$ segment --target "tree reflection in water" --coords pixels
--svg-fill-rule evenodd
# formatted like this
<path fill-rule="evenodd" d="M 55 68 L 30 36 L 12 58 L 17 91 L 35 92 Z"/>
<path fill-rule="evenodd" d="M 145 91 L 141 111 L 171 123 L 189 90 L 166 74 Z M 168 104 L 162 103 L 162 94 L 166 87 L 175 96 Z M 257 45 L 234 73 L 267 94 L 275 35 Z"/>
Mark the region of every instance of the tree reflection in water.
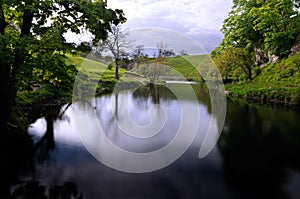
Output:
<path fill-rule="evenodd" d="M 206 158 L 199 160 L 197 156 L 200 142 L 195 143 L 185 155 L 172 165 L 160 171 L 153 173 L 138 175 L 119 173 L 101 165 L 78 146 L 59 151 L 60 143 L 57 139 L 55 146 L 52 122 L 57 119 L 69 119 L 61 116 L 61 107 L 48 109 L 43 115 L 47 121 L 47 129 L 35 147 L 28 137 L 21 138 L 17 136 L 11 138 L 12 142 L 6 142 L 1 139 L 1 174 L 0 179 L 1 185 L 0 198 L 83 198 L 77 188 L 84 190 L 84 194 L 90 198 L 161 198 L 231 198 L 248 198 L 252 199 L 261 198 L 287 198 L 298 195 L 286 190 L 291 180 L 289 170 L 300 171 L 299 155 L 300 143 L 299 127 L 300 115 L 295 112 L 252 106 L 229 102 L 228 107 L 228 113 L 225 127 L 217 147 L 221 150 L 216 150 Z M 77 106 L 84 112 L 91 109 L 96 111 L 97 117 L 102 120 L 107 132 L 114 132 L 108 135 L 111 140 L 121 140 L 120 147 L 126 148 L 128 142 L 125 136 L 116 130 L 114 114 L 119 114 L 121 119 L 124 106 L 123 100 L 132 95 L 134 107 L 138 113 L 149 110 L 155 103 L 171 107 L 170 113 L 174 113 L 176 103 L 176 97 L 172 92 L 169 86 L 140 87 L 130 94 L 126 91 L 98 98 L 95 102 L 97 106 L 89 101 L 76 102 Z M 154 145 L 147 148 L 144 141 L 139 139 L 139 145 L 130 145 L 127 150 L 133 152 L 136 148 L 147 151 L 159 148 L 173 138 L 167 136 L 165 140 L 158 136 L 153 139 Z M 205 90 L 195 89 L 199 104 L 203 105 L 203 109 L 209 120 L 211 111 L 209 99 Z M 38 151 L 39 163 L 35 168 L 34 149 Z M 169 123 L 169 127 L 176 128 L 176 118 Z M 186 91 L 185 86 L 175 85 L 182 92 Z M 68 133 L 68 129 L 62 129 L 55 134 Z M 114 98 L 115 110 L 107 105 L 112 102 Z M 189 102 L 190 96 L 184 94 L 184 100 Z M 16 178 L 21 174 L 29 179 Z M 224 163 L 221 170 L 220 162 Z M 67 108 L 63 106 L 62 113 Z M 208 121 L 203 116 L 203 122 Z"/>
<path fill-rule="evenodd" d="M 287 110 L 284 116 L 276 114 L 276 110 L 271 111 L 262 107 L 254 107 L 250 105 L 246 105 L 235 103 L 229 103 L 227 119 L 224 131 L 218 143 L 219 148 L 223 157 L 223 170 L 227 180 L 233 187 L 252 197 L 249 198 L 289 198 L 284 186 L 284 184 L 289 176 L 287 171 L 290 168 L 300 171 L 299 153 L 300 149 L 300 135 L 297 128 L 300 118 L 296 118 L 292 113 L 290 116 Z"/>
<path fill-rule="evenodd" d="M 34 167 L 34 149 L 33 144 L 28 134 L 17 129 L 11 129 L 8 135 L 2 135 L 0 142 L 0 156 L 1 160 L 0 167 L 0 198 L 2 199 L 10 198 L 10 187 L 18 183 L 19 181 L 19 175 L 28 172 L 33 171 Z"/>
<path fill-rule="evenodd" d="M 168 99 L 176 99 L 176 97 L 170 90 L 170 89 L 164 86 L 160 85 L 158 85 L 150 84 L 146 86 L 140 87 L 133 92 L 133 98 L 140 101 L 140 103 L 144 102 L 146 101 L 147 103 L 150 97 L 152 105 L 153 104 L 160 104 L 160 100 L 163 99 L 163 100 Z M 148 106 L 148 104 L 145 105 Z"/>
<path fill-rule="evenodd" d="M 54 104 L 50 104 L 43 109 L 43 113 L 40 114 L 45 116 L 44 117 L 46 121 L 46 131 L 45 133 L 39 141 L 35 144 L 36 154 L 38 161 L 42 161 L 46 160 L 48 156 L 50 151 L 51 151 L 55 148 L 54 131 L 54 125 L 55 121 L 60 120 L 65 120 L 69 119 L 65 117 L 64 114 L 71 105 L 71 103 L 69 104 L 62 110 L 62 104 L 58 103 L 52 103 Z M 35 118 L 35 120 L 37 119 L 39 118 Z"/>
<path fill-rule="evenodd" d="M 54 185 L 53 187 L 49 188 L 49 191 L 47 191 L 46 187 L 40 184 L 41 183 L 34 179 L 31 179 L 31 180 L 17 186 L 15 188 L 12 193 L 12 198 L 33 199 L 48 199 L 46 198 L 53 199 L 83 199 L 83 197 L 82 193 L 79 193 L 75 184 L 70 182 L 66 182 L 62 185 Z M 46 193 L 49 192 L 49 194 Z"/>
<path fill-rule="evenodd" d="M 35 171 L 35 157 L 41 165 L 47 158 L 50 152 L 55 148 L 54 133 L 54 122 L 60 119 L 65 119 L 64 114 L 71 104 L 67 105 L 61 113 L 62 105 L 58 104 L 52 104 L 51 106 L 47 106 L 42 108 L 39 105 L 40 110 L 32 110 L 35 112 L 29 115 L 31 120 L 36 121 L 40 116 L 44 116 L 47 123 L 46 133 L 35 145 L 28 134 L 18 129 L 11 129 L 11 132 L 2 137 L 0 147 L 0 156 L 1 160 L 0 169 L 0 198 L 3 199 L 13 198 L 32 199 L 62 199 L 60 198 L 69 199 L 83 199 L 83 194 L 78 192 L 77 185 L 72 182 L 65 182 L 61 185 L 54 185 L 50 187 L 43 186 L 37 179 L 38 177 Z"/>

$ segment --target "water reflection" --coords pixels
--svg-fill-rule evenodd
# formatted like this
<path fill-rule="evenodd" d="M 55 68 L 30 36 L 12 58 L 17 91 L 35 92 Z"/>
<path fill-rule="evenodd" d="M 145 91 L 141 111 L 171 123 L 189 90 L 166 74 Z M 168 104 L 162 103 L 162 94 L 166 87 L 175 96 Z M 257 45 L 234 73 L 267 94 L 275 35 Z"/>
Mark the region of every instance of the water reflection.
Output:
<path fill-rule="evenodd" d="M 192 88 L 188 85 L 181 86 L 184 91 L 179 93 L 176 89 L 172 88 L 168 85 L 164 87 L 142 88 L 140 88 L 134 91 L 128 90 L 118 92 L 106 97 L 96 98 L 97 110 L 91 108 L 83 109 L 79 104 L 74 106 L 74 122 L 82 140 L 89 152 L 101 162 L 115 169 L 128 172 L 147 172 L 162 168 L 170 164 L 182 155 L 192 143 L 198 131 L 201 136 L 205 135 L 209 121 L 215 122 L 207 112 L 205 106 L 199 103 Z M 140 98 L 133 95 L 139 92 L 147 94 Z M 158 104 L 151 100 L 157 96 L 161 96 Z M 176 98 L 164 98 L 174 96 L 175 93 Z M 116 98 L 117 95 L 118 102 L 114 101 Z M 193 116 L 193 121 L 189 116 Z M 118 118 L 115 116 L 117 111 Z M 143 98 L 144 102 L 140 103 Z M 142 105 L 146 102 L 146 106 Z M 202 123 L 199 125 L 200 119 Z M 151 94 L 148 100 L 149 93 Z M 117 110 L 117 107 L 122 107 Z"/>
<path fill-rule="evenodd" d="M 45 198 L 54 199 L 83 199 L 83 194 L 78 191 L 77 187 L 74 183 L 70 182 L 66 182 L 61 185 L 55 185 L 52 187 L 48 188 L 43 185 L 38 181 L 36 179 L 32 179 L 30 180 L 25 182 L 21 184 L 20 184 L 13 188 L 10 198 L 14 198 L 33 199 L 47 199 Z"/>
<path fill-rule="evenodd" d="M 1 160 L 0 165 L 0 199 L 10 198 L 11 194 L 10 191 L 10 187 L 18 183 L 20 174 L 25 173 L 31 172 L 34 168 L 34 149 L 30 137 L 18 129 L 14 129 L 10 131 L 10 133 L 5 135 L 1 135 L 0 143 L 0 156 Z"/>
<path fill-rule="evenodd" d="M 229 103 L 227 119 L 225 128 L 218 145 L 221 151 L 223 158 L 223 168 L 227 181 L 236 189 L 246 194 L 251 198 L 300 198 L 300 193 L 289 193 L 287 188 L 289 180 L 296 175 L 290 175 L 290 170 L 295 170 L 300 171 L 300 161 L 299 157 L 300 145 L 300 140 L 299 127 L 300 115 L 290 110 L 283 110 L 258 107 L 237 103 Z"/>
<path fill-rule="evenodd" d="M 71 106 L 67 105 L 61 112 L 61 105 L 57 104 L 51 104 L 51 106 L 36 106 L 40 108 L 39 110 L 33 109 L 34 113 L 30 114 L 32 120 L 34 120 L 41 115 L 45 115 L 44 119 L 37 120 L 45 122 L 40 131 L 40 136 L 35 136 L 32 141 L 31 137 L 20 129 L 11 128 L 10 133 L 1 137 L 0 152 L 1 161 L 0 168 L 0 198 L 7 199 L 13 198 L 34 199 L 41 199 L 45 198 L 58 199 L 62 198 L 69 199 L 73 198 L 76 199 L 82 199 L 83 195 L 78 190 L 76 184 L 70 181 L 66 181 L 59 183 L 53 182 L 51 186 L 45 186 L 41 181 L 39 177 L 39 173 L 35 171 L 46 161 L 50 158 L 51 152 L 55 151 L 55 144 L 54 131 L 58 131 L 54 124 L 58 121 L 66 120 L 64 113 Z M 35 157 L 38 163 L 36 166 Z"/>
<path fill-rule="evenodd" d="M 45 127 L 45 131 L 44 133 L 38 141 L 36 141 L 35 146 L 36 154 L 38 161 L 43 162 L 48 156 L 51 151 L 54 150 L 55 146 L 54 131 L 54 126 L 55 122 L 59 121 L 66 120 L 68 121 L 68 117 L 65 115 L 66 111 L 70 108 L 71 104 L 66 105 L 62 108 L 62 104 L 51 104 L 51 105 L 47 107 L 43 110 L 45 112 L 41 114 L 44 115 L 44 120 L 46 124 Z"/>
<path fill-rule="evenodd" d="M 208 156 L 203 159 L 198 159 L 198 153 L 203 141 L 204 133 L 207 129 L 210 122 L 218 128 L 216 117 L 211 114 L 210 100 L 207 96 L 206 89 L 193 84 L 198 100 L 195 104 L 189 95 L 184 95 L 184 102 L 191 108 L 199 107 L 201 118 L 197 136 L 193 144 L 185 154 L 173 164 L 161 170 L 155 172 L 142 174 L 131 174 L 119 172 L 99 163 L 83 146 L 77 133 L 73 128 L 74 119 L 71 112 L 78 109 L 83 123 L 96 117 L 98 121 L 103 127 L 107 137 L 115 144 L 126 150 L 139 153 L 153 151 L 165 146 L 173 139 L 180 120 L 180 109 L 175 95 L 166 87 L 153 87 L 143 87 L 132 92 L 124 91 L 110 95 L 105 95 L 93 100 L 80 101 L 70 107 L 64 114 L 70 120 L 59 120 L 54 123 L 54 133 L 55 147 L 42 164 L 36 165 L 36 172 L 43 185 L 50 187 L 70 181 L 75 183 L 86 198 L 91 199 L 104 198 L 108 199 L 121 198 L 185 198 L 189 199 L 198 198 L 208 199 L 219 198 L 231 199 L 240 198 L 300 198 L 297 188 L 299 185 L 299 151 L 300 141 L 298 131 L 300 127 L 300 114 L 294 111 L 246 106 L 236 103 L 228 103 L 228 114 L 223 134 L 217 145 Z M 122 120 L 124 103 L 130 99 L 129 109 L 131 120 L 141 126 L 147 126 L 151 121 L 149 110 L 157 105 L 161 106 L 168 117 L 160 133 L 146 140 L 136 138 L 123 132 L 117 124 L 117 120 Z M 46 124 L 45 119 L 41 119 L 29 130 L 30 134 L 41 137 L 45 131 Z M 99 126 L 96 124 L 83 126 L 86 132 L 96 132 L 89 138 L 89 142 L 94 142 L 96 146 L 102 141 L 96 136 Z M 185 90 L 184 86 L 176 84 L 177 89 Z M 94 110 L 92 116 L 88 110 Z M 191 114 L 190 123 L 194 122 Z M 120 158 L 120 164 L 124 163 Z"/>

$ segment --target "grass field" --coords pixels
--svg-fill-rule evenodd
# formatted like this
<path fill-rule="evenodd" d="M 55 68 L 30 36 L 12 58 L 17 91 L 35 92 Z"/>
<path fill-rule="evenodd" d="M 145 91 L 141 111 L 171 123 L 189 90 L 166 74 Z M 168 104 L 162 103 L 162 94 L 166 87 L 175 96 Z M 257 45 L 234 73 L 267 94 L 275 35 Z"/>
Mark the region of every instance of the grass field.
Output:
<path fill-rule="evenodd" d="M 69 55 L 68 58 L 68 63 L 71 64 L 75 65 L 78 70 L 86 74 L 89 78 L 89 80 L 99 81 L 99 80 L 104 82 L 111 81 L 115 81 L 115 69 L 114 67 L 110 69 L 109 68 L 107 64 L 96 61 L 77 55 Z M 120 68 L 119 71 L 120 76 L 123 76 L 126 71 L 125 69 Z"/>
<path fill-rule="evenodd" d="M 212 62 L 209 55 L 199 55 L 195 56 L 182 56 L 166 58 L 161 64 L 168 66 L 173 69 L 170 75 L 178 75 L 178 73 L 185 78 L 190 81 L 201 81 L 201 76 L 199 72 L 204 73 L 209 73 L 209 67 L 211 66 Z M 68 63 L 76 65 L 77 69 L 89 75 L 91 79 L 96 80 L 101 80 L 106 81 L 110 80 L 113 81 L 115 74 L 115 68 L 109 69 L 108 68 L 107 64 L 99 62 L 76 55 L 69 55 Z M 125 76 L 126 70 L 121 68 L 119 69 L 121 80 L 125 81 L 129 81 L 131 77 Z M 144 62 L 155 62 L 155 59 L 145 59 Z"/>

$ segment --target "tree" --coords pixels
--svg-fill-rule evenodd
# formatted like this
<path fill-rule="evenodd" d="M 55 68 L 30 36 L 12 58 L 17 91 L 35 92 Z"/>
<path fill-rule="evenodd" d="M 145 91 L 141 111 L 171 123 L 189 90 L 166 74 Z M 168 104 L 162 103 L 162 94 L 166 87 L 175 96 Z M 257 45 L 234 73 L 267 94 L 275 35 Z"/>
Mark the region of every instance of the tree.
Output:
<path fill-rule="evenodd" d="M 155 81 L 157 81 L 161 76 L 168 75 L 169 73 L 169 67 L 165 65 L 161 64 L 158 62 L 153 62 L 149 61 L 148 63 L 145 63 L 139 66 L 137 72 L 143 75 L 149 79 L 150 85 L 154 85 Z"/>
<path fill-rule="evenodd" d="M 260 7 L 251 9 L 249 16 L 251 16 L 253 20 L 253 26 L 254 30 L 259 31 L 263 33 L 264 49 L 268 51 L 272 54 L 279 56 L 286 56 L 290 54 L 292 45 L 295 43 L 300 31 L 300 18 L 299 11 L 295 10 L 296 5 L 295 5 L 294 1 L 288 0 L 271 0 L 273 1 L 268 1 Z"/>
<path fill-rule="evenodd" d="M 235 0 L 233 3 L 233 7 L 229 14 L 229 16 L 225 19 L 221 30 L 224 35 L 224 39 L 218 50 L 222 50 L 230 46 L 245 48 L 250 52 L 256 47 L 259 48 L 262 44 L 262 32 L 256 31 L 253 27 L 253 18 L 249 17 L 249 14 L 252 8 L 258 7 L 262 6 L 261 5 L 258 0 L 253 1 L 241 0 Z"/>
<path fill-rule="evenodd" d="M 107 39 L 98 43 L 98 46 L 97 51 L 103 52 L 107 51 L 112 54 L 113 58 L 115 62 L 115 69 L 116 67 L 115 78 L 119 80 L 119 70 L 120 64 L 119 62 L 122 57 L 123 56 L 127 54 L 127 51 L 131 44 L 131 41 L 128 40 L 127 37 L 129 33 L 125 30 L 124 30 L 119 26 L 114 25 L 111 27 L 111 31 Z"/>
<path fill-rule="evenodd" d="M 5 131 L 9 129 L 7 125 L 10 114 L 15 104 L 18 91 L 22 91 L 29 80 L 36 80 L 48 87 L 55 86 L 54 92 L 65 89 L 69 90 L 71 86 L 72 76 L 76 69 L 65 62 L 66 54 L 70 48 L 66 43 L 64 36 L 68 31 L 79 33 L 82 28 L 86 29 L 94 35 L 94 42 L 105 39 L 112 24 L 116 25 L 126 20 L 121 10 L 116 10 L 108 9 L 105 1 L 54 0 L 46 0 L 42 1 L 36 0 L 1 0 L 0 5 L 0 90 L 3 97 L 0 98 L 0 104 L 8 110 L 0 112 L 0 129 Z"/>
<path fill-rule="evenodd" d="M 168 48 L 168 44 L 167 44 L 163 42 L 159 42 L 157 45 L 158 57 L 157 55 L 158 60 L 162 61 L 163 60 L 167 57 L 170 57 L 175 56 L 175 52 L 174 54 L 173 50 L 169 49 L 166 48 Z"/>
<path fill-rule="evenodd" d="M 242 48 L 232 47 L 228 47 L 230 48 L 225 49 L 221 54 L 217 55 L 214 59 L 217 66 L 221 72 L 222 76 L 226 80 L 231 76 L 233 76 L 233 73 L 238 70 L 242 71 L 246 76 L 248 80 L 251 80 L 253 76 L 253 72 L 252 72 L 254 65 L 254 58 L 253 53 L 249 55 L 248 51 Z"/>
<path fill-rule="evenodd" d="M 184 49 L 183 49 L 178 53 L 182 56 L 188 55 L 188 52 Z"/>
<path fill-rule="evenodd" d="M 250 52 L 254 52 L 256 48 L 266 50 L 267 54 L 281 56 L 287 56 L 290 52 L 291 47 L 295 42 L 300 30 L 300 26 L 299 6 L 299 2 L 292 0 L 257 0 L 253 1 L 243 0 L 235 0 L 233 3 L 233 8 L 228 17 L 224 22 L 222 29 L 224 35 L 224 39 L 222 43 L 215 51 L 221 51 L 227 47 L 231 46 L 235 47 L 244 48 Z"/>
<path fill-rule="evenodd" d="M 253 78 L 253 67 L 262 65 L 275 60 L 279 57 L 287 57 L 291 52 L 292 47 L 296 44 L 299 39 L 300 25 L 299 1 L 289 0 L 256 0 L 252 1 L 246 0 L 234 0 L 232 9 L 225 21 L 221 30 L 224 35 L 224 38 L 220 46 L 217 47 L 212 53 L 219 68 L 222 72 L 225 78 L 232 74 L 238 68 L 242 70 L 244 74 L 246 74 L 249 80 Z M 261 70 L 257 67 L 257 75 Z"/>
<path fill-rule="evenodd" d="M 142 65 L 138 67 L 138 72 L 140 73 L 149 79 L 150 83 L 150 85 L 153 85 L 161 76 L 165 76 L 169 74 L 169 67 L 163 64 L 163 61 L 164 63 L 166 57 L 170 57 L 175 55 L 176 54 L 172 51 L 174 50 L 167 49 L 167 44 L 163 42 L 158 42 L 156 51 L 157 49 L 158 54 L 155 59 L 149 60 L 145 63 Z"/>

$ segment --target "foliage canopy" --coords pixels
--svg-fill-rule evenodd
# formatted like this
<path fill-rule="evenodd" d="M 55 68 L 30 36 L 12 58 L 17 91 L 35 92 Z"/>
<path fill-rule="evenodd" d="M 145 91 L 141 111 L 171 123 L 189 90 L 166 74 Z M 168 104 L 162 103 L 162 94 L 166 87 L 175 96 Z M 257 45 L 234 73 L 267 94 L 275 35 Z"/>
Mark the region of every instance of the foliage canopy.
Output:
<path fill-rule="evenodd" d="M 221 70 L 226 72 L 233 71 L 236 64 L 229 63 L 228 60 L 231 57 L 235 58 L 239 57 L 241 49 L 247 54 L 252 63 L 247 63 L 249 68 L 251 64 L 253 69 L 255 65 L 264 64 L 274 61 L 274 57 L 286 57 L 290 55 L 292 47 L 300 43 L 300 24 L 299 1 L 289 0 L 256 0 L 252 1 L 246 0 L 234 0 L 232 9 L 225 21 L 221 30 L 224 35 L 224 39 L 220 45 L 212 53 L 215 58 L 215 60 L 220 59 L 218 65 Z M 254 78 L 249 74 L 253 73 L 251 70 L 244 70 L 249 79 Z M 239 67 L 243 69 L 246 65 L 241 57 Z M 253 53 L 255 56 L 254 60 L 252 57 Z"/>
<path fill-rule="evenodd" d="M 41 86 L 53 88 L 51 93 L 53 97 L 60 98 L 59 93 L 70 91 L 76 70 L 74 66 L 67 65 L 65 61 L 65 54 L 75 49 L 73 44 L 67 44 L 64 35 L 69 32 L 80 34 L 83 29 L 92 33 L 94 42 L 106 39 L 112 23 L 116 25 L 126 20 L 122 11 L 109 9 L 107 7 L 106 1 L 98 0 L 21 0 L 1 0 L 0 5 L 0 78 L 1 92 L 4 97 L 0 102 L 4 107 L 8 107 L 8 112 L 1 114 L 1 129 L 5 128 L 9 114 L 15 104 L 16 95 L 20 91 L 31 90 L 30 85 L 31 81 L 36 82 Z"/>

